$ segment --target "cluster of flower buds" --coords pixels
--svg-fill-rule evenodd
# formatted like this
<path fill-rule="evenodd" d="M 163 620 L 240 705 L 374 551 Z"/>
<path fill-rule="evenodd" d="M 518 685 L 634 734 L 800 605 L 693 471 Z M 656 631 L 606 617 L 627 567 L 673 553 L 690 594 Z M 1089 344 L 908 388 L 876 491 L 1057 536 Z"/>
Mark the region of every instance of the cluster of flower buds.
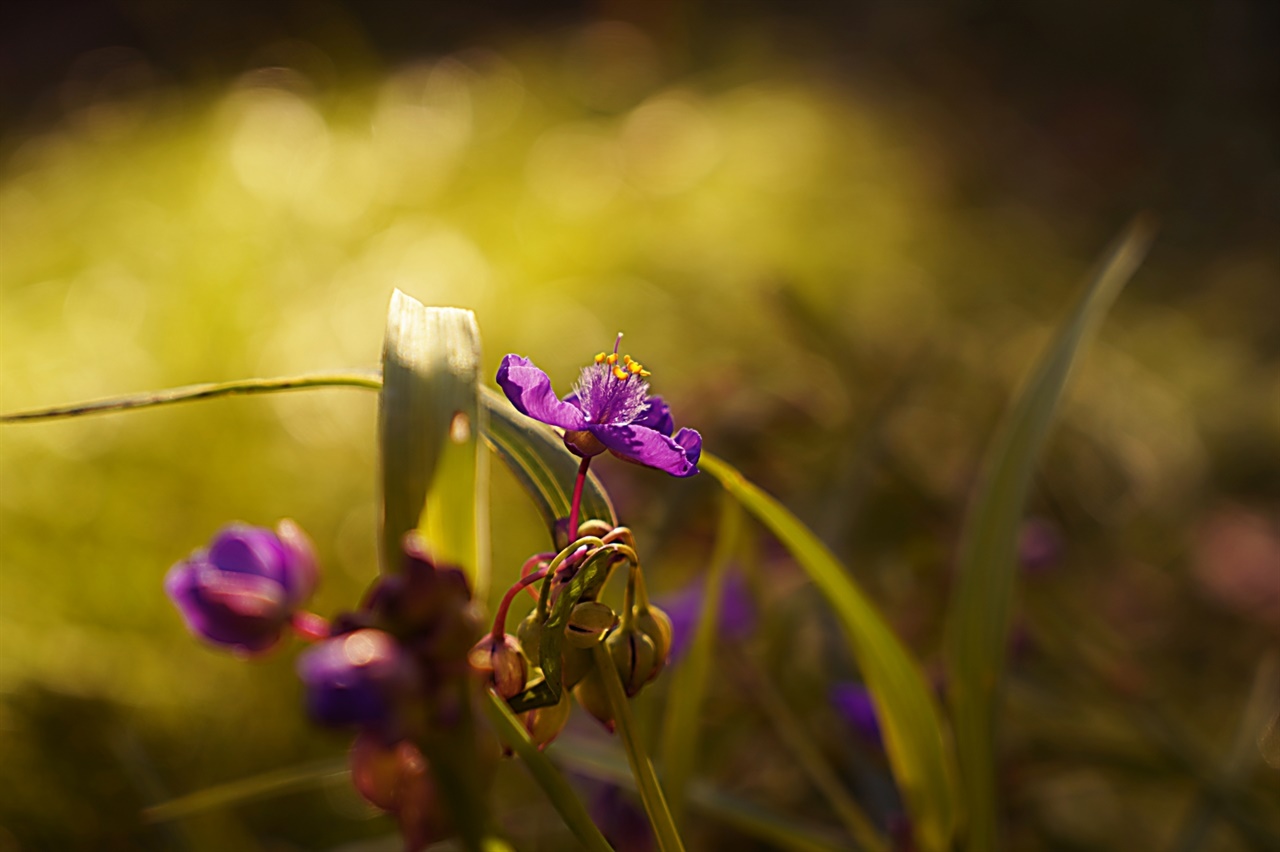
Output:
<path fill-rule="evenodd" d="M 557 543 L 564 545 L 558 554 L 539 554 L 526 562 L 526 575 L 507 592 L 492 630 L 472 651 L 472 664 L 487 672 L 494 689 L 518 711 L 532 740 L 541 747 L 553 740 L 568 719 L 570 692 L 583 708 L 612 731 L 615 717 L 593 649 L 602 644 L 628 696 L 634 696 L 665 668 L 672 642 L 671 620 L 647 599 L 631 532 L 594 519 L 579 526 L 580 537 L 570 543 L 562 524 Z M 514 636 L 504 632 L 508 606 L 523 588 L 541 582 L 538 606 L 520 623 Z M 613 571 L 621 565 L 628 565 L 627 595 L 622 617 L 598 598 Z"/>
<path fill-rule="evenodd" d="M 165 585 L 190 630 L 207 641 L 242 654 L 262 653 L 278 643 L 286 626 L 317 643 L 299 657 L 297 668 L 304 685 L 309 716 L 320 725 L 358 730 L 350 756 L 354 786 L 368 801 L 396 816 L 409 850 L 448 836 L 450 825 L 419 743 L 458 735 L 450 732 L 470 723 L 461 709 L 476 681 L 467 655 L 482 627 L 482 617 L 463 571 L 434 564 L 420 538 L 412 533 L 405 537 L 403 571 L 378 578 L 358 610 L 338 617 L 331 623 L 299 609 L 317 585 L 316 559 L 309 540 L 294 523 L 283 520 L 275 532 L 237 523 L 222 530 L 210 545 L 172 568 Z M 497 753 L 496 748 L 479 747 L 477 753 Z"/>
<path fill-rule="evenodd" d="M 469 723 L 459 712 L 474 682 L 467 655 L 484 622 L 462 570 L 435 565 L 417 533 L 405 536 L 403 571 L 378 578 L 358 610 L 335 618 L 330 637 L 300 656 L 297 670 L 305 685 L 309 713 L 315 722 L 332 727 L 358 727 L 359 733 L 351 753 L 353 779 L 358 790 L 375 805 L 396 815 L 409 849 L 446 836 L 450 828 L 445 810 L 440 806 L 426 760 L 417 745 L 430 737 L 448 737 L 450 730 Z"/>

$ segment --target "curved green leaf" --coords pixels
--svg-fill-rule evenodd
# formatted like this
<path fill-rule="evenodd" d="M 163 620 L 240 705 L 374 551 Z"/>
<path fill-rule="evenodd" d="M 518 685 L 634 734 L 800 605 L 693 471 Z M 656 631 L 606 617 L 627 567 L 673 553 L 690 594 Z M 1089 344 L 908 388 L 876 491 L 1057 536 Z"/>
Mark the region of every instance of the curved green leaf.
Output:
<path fill-rule="evenodd" d="M 488 413 L 488 427 L 485 438 L 531 495 L 554 538 L 554 527 L 557 519 L 569 517 L 571 489 L 576 477 L 580 459 L 568 451 L 559 435 L 548 427 L 516 411 L 502 395 L 484 386 L 480 397 Z M 600 519 L 616 526 L 616 516 L 610 499 L 596 476 L 589 473 L 584 487 L 581 510 L 583 519 Z"/>
<path fill-rule="evenodd" d="M 881 720 L 887 755 L 900 791 L 910 813 L 920 849 L 939 852 L 948 848 L 958 821 L 955 760 L 947 743 L 942 716 L 924 675 L 914 659 L 829 549 L 787 509 L 724 461 L 704 451 L 699 467 L 714 477 L 780 540 L 832 605 L 850 643 L 851 650 L 866 681 Z"/>
<path fill-rule="evenodd" d="M 1003 675 L 1015 577 L 1016 547 L 1023 508 L 1034 468 L 1077 353 L 1091 337 L 1102 318 L 1145 254 L 1153 232 L 1148 222 L 1139 219 L 1116 243 L 1038 364 L 1029 381 L 992 442 L 978 490 L 964 527 L 956 588 L 948 618 L 946 645 L 949 669 L 948 690 L 969 818 L 967 848 L 984 852 L 996 849 L 999 842 L 996 811 L 994 736 L 997 697 Z"/>

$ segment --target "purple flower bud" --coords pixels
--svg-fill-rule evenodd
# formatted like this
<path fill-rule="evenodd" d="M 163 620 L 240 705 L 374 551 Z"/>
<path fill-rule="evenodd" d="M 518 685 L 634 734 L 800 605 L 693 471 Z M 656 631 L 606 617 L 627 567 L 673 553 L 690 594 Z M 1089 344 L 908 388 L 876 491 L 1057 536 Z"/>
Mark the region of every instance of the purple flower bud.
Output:
<path fill-rule="evenodd" d="M 313 593 L 318 577 L 313 545 L 299 527 L 290 520 L 281 520 L 275 532 L 241 523 L 231 524 L 217 534 L 207 550 L 199 550 L 172 567 L 165 580 L 165 588 L 192 633 L 209 642 L 245 653 L 259 653 L 275 645 L 295 611 Z"/>
<path fill-rule="evenodd" d="M 315 721 L 326 726 L 339 727 L 350 725 L 384 726 L 391 722 L 398 699 L 412 693 L 415 680 L 413 665 L 392 636 L 380 630 L 361 629 L 325 641 L 307 651 L 298 660 L 298 672 L 305 685 L 308 711 Z"/>
<path fill-rule="evenodd" d="M 840 715 L 870 744 L 878 748 L 883 748 L 882 734 L 876 710 L 869 692 L 861 683 L 846 683 L 834 686 L 830 692 L 830 701 Z"/>

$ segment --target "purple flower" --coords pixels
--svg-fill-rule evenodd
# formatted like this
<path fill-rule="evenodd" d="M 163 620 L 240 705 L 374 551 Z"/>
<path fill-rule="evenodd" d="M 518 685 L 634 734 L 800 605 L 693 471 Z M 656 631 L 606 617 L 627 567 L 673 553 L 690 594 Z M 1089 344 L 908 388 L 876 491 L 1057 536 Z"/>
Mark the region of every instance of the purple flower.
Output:
<path fill-rule="evenodd" d="M 721 641 L 735 642 L 743 640 L 754 630 L 757 620 L 756 606 L 742 577 L 734 571 L 726 577 L 721 592 L 718 631 Z M 687 650 L 692 640 L 699 616 L 702 611 L 705 593 L 705 582 L 699 582 L 663 599 L 662 605 L 671 621 L 672 635 L 668 660 L 673 665 Z"/>
<path fill-rule="evenodd" d="M 217 534 L 207 550 L 197 550 L 188 559 L 173 566 L 166 577 L 165 588 L 192 633 L 208 641 L 246 654 L 265 651 L 278 641 L 285 626 L 315 588 L 318 575 L 313 547 L 305 534 L 290 520 L 281 520 L 275 532 L 241 523 L 231 524 Z"/>
<path fill-rule="evenodd" d="M 866 687 L 858 683 L 845 683 L 833 686 L 829 695 L 831 703 L 840 715 L 870 744 L 883 749 L 882 733 L 874 703 Z"/>
<path fill-rule="evenodd" d="M 378 629 L 360 629 L 325 641 L 307 651 L 298 659 L 297 670 L 305 685 L 308 710 L 315 722 L 332 727 L 354 725 L 381 727 L 390 722 L 399 697 L 411 692 L 414 681 L 412 664 L 393 637 Z"/>
<path fill-rule="evenodd" d="M 570 451 L 586 459 L 608 450 L 620 459 L 662 470 L 676 477 L 696 475 L 702 440 L 698 432 L 684 427 L 673 435 L 674 423 L 668 407 L 659 396 L 649 396 L 649 384 L 643 380 L 650 374 L 641 364 L 624 355 L 620 361 L 615 347 L 614 354 L 599 353 L 592 364 L 583 369 L 572 393 L 561 400 L 554 395 L 549 377 L 528 359 L 511 353 L 504 358 L 495 379 L 515 407 L 525 415 L 564 430 L 564 442 Z"/>

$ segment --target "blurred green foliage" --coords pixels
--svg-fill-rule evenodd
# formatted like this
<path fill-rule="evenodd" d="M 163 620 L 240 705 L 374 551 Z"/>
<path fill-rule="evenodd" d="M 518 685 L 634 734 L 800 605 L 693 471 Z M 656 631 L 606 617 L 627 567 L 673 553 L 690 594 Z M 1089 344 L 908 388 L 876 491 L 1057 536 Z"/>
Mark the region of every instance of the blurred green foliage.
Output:
<path fill-rule="evenodd" d="M 905 106 L 754 49 L 732 53 L 715 72 L 690 77 L 665 63 L 664 46 L 630 24 L 600 23 L 493 51 L 472 49 L 340 84 L 281 67 L 254 70 L 227 87 L 75 90 L 59 123 L 9 142 L 0 182 L 0 357 L 4 411 L 177 384 L 376 365 L 390 289 L 477 312 L 489 374 L 506 351 L 528 354 L 563 387 L 621 329 L 678 418 L 804 518 L 854 571 L 923 660 L 935 659 L 963 505 L 994 422 L 1098 250 L 1013 200 L 972 201 L 935 125 Z M 326 571 L 315 609 L 327 615 L 351 607 L 376 570 L 374 395 L 338 389 L 2 429 L 0 457 L 0 849 L 327 848 L 389 831 L 339 782 L 163 826 L 142 826 L 139 808 L 194 789 L 340 753 L 345 741 L 303 722 L 290 647 L 247 665 L 187 638 L 160 589 L 165 569 L 233 518 L 264 525 L 288 515 L 314 535 Z M 1226 789 L 1235 831 L 1211 835 L 1223 849 L 1280 836 L 1276 816 L 1257 804 L 1280 793 L 1275 771 L 1217 778 L 1262 652 L 1280 632 L 1280 351 L 1276 346 L 1278 251 L 1263 241 L 1188 262 L 1158 247 L 1075 379 L 1033 496 L 1033 509 L 1062 529 L 1066 545 L 1057 571 L 1028 579 L 1018 615 L 1030 647 L 1014 659 L 1001 743 L 1008 835 L 1016 848 L 1167 848 L 1202 791 Z M 857 677 L 820 600 L 773 548 L 761 547 L 754 579 L 768 606 L 751 654 L 802 715 L 834 764 L 880 819 L 896 810 L 879 755 L 854 741 L 824 701 L 830 682 Z M 657 593 L 695 577 L 709 557 L 713 487 L 600 464 L 623 520 L 640 534 Z M 731 679 L 711 683 L 701 774 L 804 819 L 831 822 Z M 494 465 L 495 587 L 545 540 L 538 516 L 504 470 Z M 499 778 L 505 824 L 520 848 L 569 842 L 517 769 Z M 698 822 L 692 848 L 715 848 L 723 828 Z M 661 692 L 637 700 L 642 725 L 659 717 Z M 123 52 L 110 73 L 146 72 Z"/>

